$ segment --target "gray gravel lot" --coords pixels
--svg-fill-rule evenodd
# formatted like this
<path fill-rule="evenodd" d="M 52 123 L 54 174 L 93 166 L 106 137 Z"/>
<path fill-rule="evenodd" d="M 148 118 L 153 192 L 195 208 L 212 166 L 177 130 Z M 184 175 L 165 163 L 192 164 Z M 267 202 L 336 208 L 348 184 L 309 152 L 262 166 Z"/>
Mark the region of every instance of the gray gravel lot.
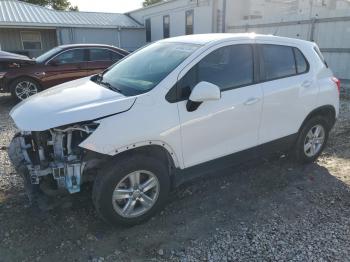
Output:
<path fill-rule="evenodd" d="M 6 148 L 16 129 L 8 116 L 9 109 L 14 105 L 9 96 L 0 94 L 0 261 L 251 261 L 350 261 L 350 102 L 342 101 L 340 118 L 332 132 L 328 147 L 317 163 L 305 166 L 294 165 L 288 158 L 252 163 L 243 168 L 230 168 L 193 181 L 182 186 L 174 192 L 165 210 L 145 224 L 130 228 L 112 228 L 105 225 L 95 214 L 90 197 L 90 189 L 86 188 L 81 194 L 73 195 L 61 199 L 61 204 L 49 212 L 43 212 L 28 206 L 21 181 L 12 168 L 7 157 Z"/>

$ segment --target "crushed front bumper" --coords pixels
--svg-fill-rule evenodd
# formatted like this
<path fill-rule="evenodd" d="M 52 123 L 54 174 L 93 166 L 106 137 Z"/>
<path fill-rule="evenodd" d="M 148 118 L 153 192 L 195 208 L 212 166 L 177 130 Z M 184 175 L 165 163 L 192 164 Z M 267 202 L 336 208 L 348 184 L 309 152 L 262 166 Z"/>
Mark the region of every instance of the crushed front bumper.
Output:
<path fill-rule="evenodd" d="M 42 148 L 37 146 L 34 139 L 31 138 L 31 133 L 21 134 L 17 134 L 13 139 L 10 144 L 8 152 L 10 159 L 16 170 L 24 179 L 26 191 L 31 199 L 33 194 L 38 191 L 39 186 L 43 179 L 48 179 L 55 182 L 55 189 L 59 190 L 66 189 L 70 194 L 79 192 L 82 181 L 81 179 L 83 170 L 85 164 L 75 158 L 58 160 L 53 158 L 52 161 L 46 158 Z M 62 141 L 55 141 L 55 142 L 62 145 Z M 52 146 L 53 150 L 58 146 Z M 61 151 L 63 149 L 56 149 Z"/>

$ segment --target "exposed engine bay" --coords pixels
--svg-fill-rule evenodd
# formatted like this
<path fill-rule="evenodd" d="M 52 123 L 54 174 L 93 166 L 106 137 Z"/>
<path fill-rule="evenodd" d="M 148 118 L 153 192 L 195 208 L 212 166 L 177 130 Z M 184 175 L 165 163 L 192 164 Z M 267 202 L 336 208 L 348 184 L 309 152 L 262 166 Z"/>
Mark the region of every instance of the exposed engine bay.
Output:
<path fill-rule="evenodd" d="M 79 144 L 87 138 L 99 125 L 95 123 L 92 122 L 88 123 L 83 123 L 60 127 L 41 132 L 22 132 L 17 134 L 12 141 L 9 148 L 9 155 L 18 172 L 25 176 L 32 186 L 42 184 L 50 185 L 51 190 L 59 190 L 66 189 L 70 194 L 79 192 L 83 181 L 83 172 L 85 172 L 88 166 L 87 154 L 86 150 L 79 147 Z M 23 168 L 25 169 L 27 174 L 23 174 Z M 88 167 L 92 168 L 93 164 Z M 88 177 L 84 178 L 85 181 Z"/>

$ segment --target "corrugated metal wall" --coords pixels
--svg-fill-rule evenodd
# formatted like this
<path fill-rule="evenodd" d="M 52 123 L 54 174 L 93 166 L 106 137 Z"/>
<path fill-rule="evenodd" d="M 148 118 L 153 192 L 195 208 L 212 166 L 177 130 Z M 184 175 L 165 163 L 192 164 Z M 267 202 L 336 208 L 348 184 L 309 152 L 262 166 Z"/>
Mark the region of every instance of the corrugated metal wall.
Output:
<path fill-rule="evenodd" d="M 345 95 L 350 97 L 350 16 L 348 17 L 336 17 L 304 20 L 270 23 L 265 23 L 262 21 L 249 24 L 233 26 L 228 26 L 228 32 L 238 33 L 241 32 L 252 32 L 266 34 L 274 34 L 279 36 L 283 36 L 297 38 L 314 41 L 320 46 L 326 60 L 336 76 L 342 80 L 343 86 L 343 91 Z"/>
<path fill-rule="evenodd" d="M 122 48 L 130 51 L 134 51 L 142 46 L 146 44 L 146 34 L 144 29 L 123 29 L 120 31 L 121 47 Z"/>
<path fill-rule="evenodd" d="M 144 29 L 107 29 L 85 28 L 58 28 L 59 44 L 79 44 L 83 43 L 98 44 L 104 44 L 116 46 L 131 51 L 133 51 L 145 44 L 145 33 Z"/>
<path fill-rule="evenodd" d="M 25 29 L 13 28 L 10 29 L 0 28 L 0 42 L 1 50 L 11 52 L 23 52 L 28 53 L 30 57 L 36 57 L 57 45 L 56 30 L 52 29 L 53 30 Z M 42 50 L 24 50 L 22 44 L 20 32 L 22 31 L 40 32 L 41 36 L 42 44 Z"/>

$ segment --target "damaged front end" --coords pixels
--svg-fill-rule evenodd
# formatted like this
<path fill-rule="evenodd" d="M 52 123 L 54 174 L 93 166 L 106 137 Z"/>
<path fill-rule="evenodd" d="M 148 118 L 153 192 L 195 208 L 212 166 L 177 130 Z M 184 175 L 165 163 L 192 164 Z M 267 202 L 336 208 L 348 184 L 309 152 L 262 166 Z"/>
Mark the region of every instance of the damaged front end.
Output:
<path fill-rule="evenodd" d="M 22 132 L 17 134 L 13 139 L 9 147 L 9 156 L 18 173 L 24 176 L 27 192 L 32 193 L 34 188 L 39 188 L 45 192 L 56 192 L 67 191 L 72 194 L 80 191 L 81 184 L 89 177 L 83 178 L 83 173 L 87 166 L 87 153 L 85 149 L 79 147 L 79 144 L 87 138 L 92 133 L 96 130 L 98 124 L 93 122 L 85 123 L 71 125 L 38 132 Z"/>

